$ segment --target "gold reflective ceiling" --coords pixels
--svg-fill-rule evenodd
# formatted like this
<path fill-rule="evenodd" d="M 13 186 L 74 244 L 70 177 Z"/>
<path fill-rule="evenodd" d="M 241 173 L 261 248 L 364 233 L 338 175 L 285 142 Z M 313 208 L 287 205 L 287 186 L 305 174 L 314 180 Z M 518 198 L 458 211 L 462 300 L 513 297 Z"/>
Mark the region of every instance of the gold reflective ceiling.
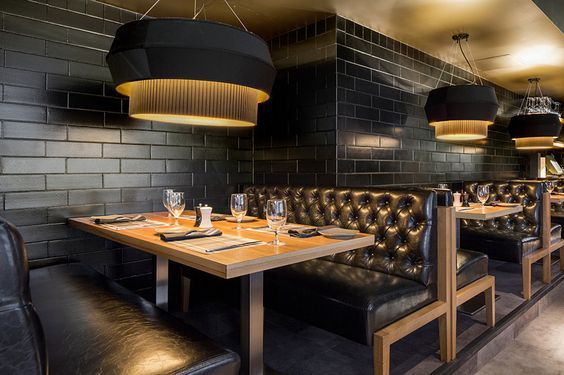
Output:
<path fill-rule="evenodd" d="M 249 29 L 267 39 L 273 36 L 306 24 L 330 14 L 337 14 L 431 54 L 464 67 L 459 53 L 451 53 L 451 34 L 468 31 L 473 54 L 484 77 L 513 91 L 524 93 L 528 77 L 540 77 L 544 94 L 551 96 L 560 101 L 564 101 L 564 35 L 531 0 L 231 0 L 230 3 Z M 161 0 L 149 15 L 159 17 L 191 17 L 193 13 L 193 0 Z M 238 25 L 237 21 L 222 0 L 208 0 L 205 13 L 198 17 Z M 104 0 L 106 3 L 143 13 L 151 6 L 154 0 Z M 203 1 L 197 0 L 200 7 Z"/>

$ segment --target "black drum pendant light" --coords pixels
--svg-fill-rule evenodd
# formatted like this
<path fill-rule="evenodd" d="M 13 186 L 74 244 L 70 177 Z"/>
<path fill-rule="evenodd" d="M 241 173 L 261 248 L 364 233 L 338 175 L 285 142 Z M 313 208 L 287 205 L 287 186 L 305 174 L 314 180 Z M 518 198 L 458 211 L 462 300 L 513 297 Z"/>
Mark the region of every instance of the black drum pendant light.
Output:
<path fill-rule="evenodd" d="M 552 101 L 551 98 L 543 96 L 539 82 L 540 78 L 530 78 L 525 96 L 522 101 L 518 115 L 511 118 L 508 130 L 512 139 L 515 140 L 516 148 L 523 150 L 548 149 L 554 147 L 559 147 L 553 142 L 560 134 L 562 123 L 558 110 L 559 104 Z M 531 86 L 535 84 L 535 96 L 530 96 Z"/>
<path fill-rule="evenodd" d="M 191 19 L 143 19 L 120 26 L 107 57 L 107 62 L 118 92 L 129 97 L 129 113 L 131 117 L 148 120 L 183 124 L 238 127 L 256 126 L 258 103 L 268 100 L 276 73 L 267 44 L 257 36 L 245 30 L 221 23 Z M 195 11 L 194 18 L 200 13 Z"/>
<path fill-rule="evenodd" d="M 494 88 L 483 84 L 480 76 L 480 85 L 476 84 L 476 74 L 461 45 L 462 40 L 468 42 L 469 34 L 459 34 L 452 36 L 474 75 L 474 83 L 469 85 L 453 85 L 433 89 L 429 93 L 425 108 L 426 115 L 430 125 L 435 128 L 435 138 L 442 140 L 460 141 L 469 140 L 479 140 L 487 137 L 488 126 L 493 124 L 499 107 Z M 446 66 L 446 62 L 436 85 L 437 87 Z"/>

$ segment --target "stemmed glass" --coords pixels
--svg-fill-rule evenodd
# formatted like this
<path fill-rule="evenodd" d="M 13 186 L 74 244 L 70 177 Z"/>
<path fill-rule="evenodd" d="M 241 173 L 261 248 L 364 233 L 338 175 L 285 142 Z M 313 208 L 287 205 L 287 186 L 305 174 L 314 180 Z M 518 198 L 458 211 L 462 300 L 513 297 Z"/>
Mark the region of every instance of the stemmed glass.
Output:
<path fill-rule="evenodd" d="M 173 189 L 164 189 L 163 192 L 163 196 L 162 201 L 164 206 L 167 210 L 169 213 L 168 212 L 168 217 L 171 218 L 171 215 L 169 205 L 169 196 L 173 191 Z"/>
<path fill-rule="evenodd" d="M 178 220 L 180 216 L 184 210 L 185 206 L 185 201 L 184 192 L 172 192 L 169 194 L 168 205 L 169 211 L 171 212 L 175 220 L 175 227 L 179 227 L 179 223 Z"/>
<path fill-rule="evenodd" d="M 272 199 L 267 201 L 266 206 L 266 217 L 268 225 L 275 233 L 275 240 L 269 243 L 276 246 L 285 245 L 279 239 L 279 232 L 280 228 L 286 224 L 287 218 L 287 205 L 286 200 L 282 199 Z"/>
<path fill-rule="evenodd" d="M 487 185 L 478 185 L 477 190 L 477 197 L 480 202 L 481 202 L 482 206 L 482 212 L 484 209 L 484 205 L 488 199 L 489 197 L 489 186 Z"/>
<path fill-rule="evenodd" d="M 241 222 L 243 218 L 246 214 L 248 209 L 248 198 L 246 194 L 231 194 L 231 200 L 230 205 L 232 216 L 236 218 L 237 222 L 236 230 L 241 230 Z"/>

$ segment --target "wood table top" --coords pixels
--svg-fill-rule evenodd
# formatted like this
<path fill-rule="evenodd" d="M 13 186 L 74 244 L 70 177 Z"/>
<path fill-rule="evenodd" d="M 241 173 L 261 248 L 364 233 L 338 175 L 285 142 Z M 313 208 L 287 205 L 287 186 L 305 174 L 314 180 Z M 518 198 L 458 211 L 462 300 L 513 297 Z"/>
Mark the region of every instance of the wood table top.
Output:
<path fill-rule="evenodd" d="M 89 217 L 68 219 L 70 226 L 95 235 L 160 256 L 184 265 L 224 278 L 232 278 L 296 263 L 346 251 L 373 245 L 375 240 L 374 235 L 364 233 L 360 233 L 350 240 L 339 240 L 318 236 L 307 238 L 297 238 L 281 235 L 280 239 L 286 244 L 281 246 L 267 244 L 222 251 L 207 254 L 181 247 L 172 242 L 162 241 L 153 228 L 147 228 L 120 230 L 115 230 L 95 224 Z M 236 231 L 234 222 L 216 221 L 212 224 L 225 234 L 239 236 L 249 239 L 269 242 L 274 239 L 274 235 L 244 229 L 248 228 L 263 227 L 267 225 L 266 220 L 259 220 L 242 224 L 243 230 Z M 168 218 L 165 212 L 158 213 L 142 213 L 147 219 L 164 222 L 168 222 L 173 226 L 173 220 Z M 193 228 L 194 220 L 180 218 L 179 223 L 188 229 Z M 185 211 L 185 215 L 191 212 Z M 189 244 L 188 240 L 183 244 Z"/>
<path fill-rule="evenodd" d="M 468 209 L 468 207 L 456 207 L 455 217 L 458 219 L 488 220 L 498 217 L 521 212 L 523 211 L 523 207 L 520 205 L 510 207 L 494 206 L 485 206 L 477 205 Z"/>

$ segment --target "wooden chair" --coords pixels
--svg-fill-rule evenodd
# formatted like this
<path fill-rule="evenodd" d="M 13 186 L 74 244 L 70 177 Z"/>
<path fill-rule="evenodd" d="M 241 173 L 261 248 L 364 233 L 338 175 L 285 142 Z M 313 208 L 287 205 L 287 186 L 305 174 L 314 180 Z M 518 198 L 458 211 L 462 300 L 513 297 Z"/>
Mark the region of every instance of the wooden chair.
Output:
<path fill-rule="evenodd" d="M 390 346 L 397 341 L 434 320 L 439 318 L 440 351 L 441 361 L 450 362 L 454 358 L 453 347 L 453 339 L 457 335 L 452 333 L 453 299 L 454 294 L 452 289 L 456 284 L 456 231 L 454 207 L 437 207 L 437 231 L 438 253 L 437 288 L 438 297 L 437 301 L 405 317 L 374 333 L 373 349 L 374 353 L 374 375 L 387 375 L 390 371 Z"/>
<path fill-rule="evenodd" d="M 542 201 L 542 247 L 534 252 L 523 257 L 522 266 L 523 290 L 523 297 L 528 301 L 532 295 L 532 265 L 537 261 L 542 259 L 543 272 L 542 281 L 547 284 L 551 282 L 551 254 L 557 250 L 560 250 L 560 271 L 564 270 L 564 239 L 559 239 L 553 242 L 551 240 L 551 230 L 550 193 L 544 191 Z"/>
<path fill-rule="evenodd" d="M 486 315 L 486 323 L 488 327 L 494 327 L 496 322 L 495 317 L 495 277 L 491 275 L 487 275 L 459 289 L 456 288 L 456 278 L 454 278 L 455 286 L 450 290 L 454 290 L 454 294 L 451 300 L 453 301 L 452 308 L 452 327 L 451 331 L 453 335 L 452 341 L 452 348 L 451 350 L 453 359 L 456 358 L 457 349 L 456 348 L 457 324 L 457 307 L 482 293 L 485 293 Z"/>

